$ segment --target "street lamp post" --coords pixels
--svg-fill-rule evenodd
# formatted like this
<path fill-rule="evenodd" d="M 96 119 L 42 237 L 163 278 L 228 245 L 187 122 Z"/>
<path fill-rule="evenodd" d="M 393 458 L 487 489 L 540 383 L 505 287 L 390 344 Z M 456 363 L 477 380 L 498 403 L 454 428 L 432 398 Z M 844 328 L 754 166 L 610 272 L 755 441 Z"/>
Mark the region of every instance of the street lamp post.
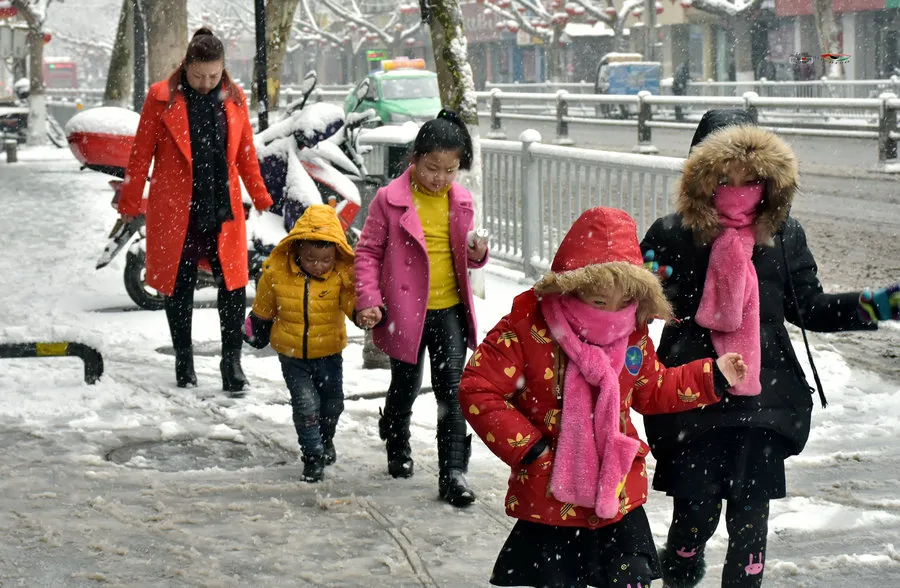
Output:
<path fill-rule="evenodd" d="M 256 83 L 258 98 L 258 124 L 260 132 L 268 127 L 268 100 L 267 77 L 266 32 L 265 0 L 255 0 L 255 25 L 256 47 L 255 59 Z"/>
<path fill-rule="evenodd" d="M 141 112 L 145 98 L 146 92 L 146 54 L 145 31 L 144 21 L 141 0 L 133 0 L 133 43 L 134 47 L 133 70 L 133 107 L 136 112 Z"/>

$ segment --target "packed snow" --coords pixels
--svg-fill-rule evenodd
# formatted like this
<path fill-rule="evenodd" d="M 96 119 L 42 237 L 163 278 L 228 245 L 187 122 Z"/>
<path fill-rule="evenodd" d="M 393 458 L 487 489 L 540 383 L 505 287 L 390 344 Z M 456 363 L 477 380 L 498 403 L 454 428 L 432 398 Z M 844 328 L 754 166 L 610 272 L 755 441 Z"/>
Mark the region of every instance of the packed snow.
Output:
<path fill-rule="evenodd" d="M 83 383 L 81 362 L 75 358 L 4 359 L 0 391 L 0 529 L 0 584 L 8 586 L 301 586 L 486 586 L 495 558 L 513 523 L 502 511 L 508 470 L 476 439 L 468 478 L 479 496 L 475 506 L 460 511 L 437 500 L 434 399 L 425 392 L 415 405 L 413 436 L 416 476 L 396 481 L 387 475 L 383 446 L 377 435 L 377 413 L 390 376 L 385 370 L 361 370 L 361 332 L 349 325 L 351 343 L 344 353 L 346 407 L 336 438 L 338 460 L 318 485 L 303 484 L 288 396 L 275 354 L 247 349 L 243 364 L 253 387 L 243 400 L 224 397 L 218 372 L 218 321 L 211 289 L 197 292 L 194 332 L 199 388 L 176 389 L 170 343 L 163 312 L 137 311 L 122 287 L 123 255 L 100 272 L 93 269 L 115 217 L 105 175 L 80 169 L 67 150 L 24 148 L 16 165 L 0 160 L 0 273 L 3 277 L 0 337 L 4 342 L 76 340 L 101 350 L 106 373 L 96 386 Z M 788 460 L 789 498 L 772 503 L 765 586 L 826 588 L 900 585 L 900 500 L 897 496 L 900 428 L 900 389 L 875 374 L 857 369 L 829 347 L 813 349 L 831 403 L 827 410 L 816 409 L 810 444 L 802 456 Z M 487 274 L 487 300 L 475 300 L 482 335 L 501 317 L 523 285 L 519 272 L 490 265 Z M 647 509 L 656 541 L 661 545 L 672 510 L 665 496 L 652 492 Z M 709 544 L 706 588 L 717 587 L 726 539 L 723 523 Z"/>

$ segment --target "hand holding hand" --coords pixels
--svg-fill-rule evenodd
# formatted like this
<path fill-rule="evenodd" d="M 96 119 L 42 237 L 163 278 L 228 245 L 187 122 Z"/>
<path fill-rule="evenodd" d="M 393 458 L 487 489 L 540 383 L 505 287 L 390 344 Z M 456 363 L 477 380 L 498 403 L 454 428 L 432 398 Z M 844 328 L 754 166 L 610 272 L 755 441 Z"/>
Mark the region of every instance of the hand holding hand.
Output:
<path fill-rule="evenodd" d="M 364 329 L 371 329 L 381 322 L 383 314 L 379 307 L 371 307 L 357 311 L 357 324 Z"/>
<path fill-rule="evenodd" d="M 742 355 L 737 353 L 726 353 L 716 360 L 717 366 L 731 386 L 742 382 L 747 378 L 748 369 L 742 358 Z"/>
<path fill-rule="evenodd" d="M 660 266 L 656 260 L 655 262 L 655 251 L 650 248 L 643 256 L 644 268 L 658 276 L 660 280 L 664 280 L 672 276 L 673 272 L 673 268 L 670 266 Z"/>
<path fill-rule="evenodd" d="M 900 320 L 900 282 L 891 286 L 872 291 L 868 288 L 862 291 L 859 297 L 859 312 L 862 318 L 870 322 L 877 324 L 879 320 Z"/>

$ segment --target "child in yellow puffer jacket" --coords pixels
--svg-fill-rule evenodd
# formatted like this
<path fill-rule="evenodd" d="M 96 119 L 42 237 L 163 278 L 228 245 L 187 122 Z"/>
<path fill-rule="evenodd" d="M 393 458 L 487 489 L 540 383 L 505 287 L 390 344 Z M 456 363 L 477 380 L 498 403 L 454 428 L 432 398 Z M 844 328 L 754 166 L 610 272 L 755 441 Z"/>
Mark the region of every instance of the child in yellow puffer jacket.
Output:
<path fill-rule="evenodd" d="M 343 410 L 342 369 L 342 350 L 347 346 L 346 316 L 355 321 L 354 254 L 346 239 L 335 210 L 328 205 L 312 205 L 300 217 L 289 234 L 276 247 L 265 263 L 252 310 L 244 324 L 244 339 L 254 347 L 263 348 L 269 344 L 278 352 L 284 378 L 291 395 L 294 424 L 302 454 L 304 481 L 317 482 L 324 478 L 324 467 L 335 462 L 336 456 L 333 440 L 339 417 Z"/>

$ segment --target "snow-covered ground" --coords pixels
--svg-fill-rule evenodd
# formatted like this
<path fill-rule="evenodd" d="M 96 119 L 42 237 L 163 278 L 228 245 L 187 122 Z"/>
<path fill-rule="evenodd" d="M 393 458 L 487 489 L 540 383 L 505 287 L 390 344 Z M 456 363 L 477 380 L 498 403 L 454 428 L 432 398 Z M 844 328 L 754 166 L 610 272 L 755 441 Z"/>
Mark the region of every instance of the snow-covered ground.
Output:
<path fill-rule="evenodd" d="M 0 394 L 0 586 L 364 586 L 486 586 L 494 559 L 512 524 L 501 509 L 508 472 L 479 442 L 475 442 L 469 478 L 480 498 L 474 507 L 460 511 L 436 500 L 435 401 L 427 393 L 416 403 L 413 429 L 417 474 L 410 480 L 393 480 L 387 475 L 383 448 L 376 431 L 378 398 L 348 400 L 336 441 L 339 458 L 320 485 L 303 484 L 286 391 L 276 357 L 269 351 L 246 353 L 244 366 L 254 385 L 245 399 L 227 399 L 221 391 L 217 365 L 218 323 L 212 291 L 200 291 L 193 324 L 200 388 L 176 389 L 164 313 L 135 310 L 121 283 L 123 256 L 100 272 L 93 269 L 115 216 L 105 176 L 81 170 L 66 150 L 24 149 L 14 166 L 0 160 L 0 341 L 77 340 L 100 348 L 107 372 L 97 385 L 84 385 L 79 359 L 1 359 Z M 831 349 L 814 350 L 832 404 L 817 412 L 807 452 L 789 461 L 789 498 L 772 503 L 766 586 L 900 586 L 900 499 L 897 495 L 900 428 L 900 389 L 856 368 Z M 514 273 L 494 267 L 487 274 L 488 300 L 476 302 L 482 333 L 505 313 L 513 296 L 524 288 Z M 370 396 L 386 389 L 388 372 L 361 370 L 361 333 L 351 327 L 352 343 L 345 352 L 345 391 L 348 396 Z M 658 544 L 663 541 L 671 511 L 666 496 L 652 492 L 647 508 Z M 722 525 L 709 546 L 710 571 L 703 587 L 717 586 L 726 541 Z"/>

